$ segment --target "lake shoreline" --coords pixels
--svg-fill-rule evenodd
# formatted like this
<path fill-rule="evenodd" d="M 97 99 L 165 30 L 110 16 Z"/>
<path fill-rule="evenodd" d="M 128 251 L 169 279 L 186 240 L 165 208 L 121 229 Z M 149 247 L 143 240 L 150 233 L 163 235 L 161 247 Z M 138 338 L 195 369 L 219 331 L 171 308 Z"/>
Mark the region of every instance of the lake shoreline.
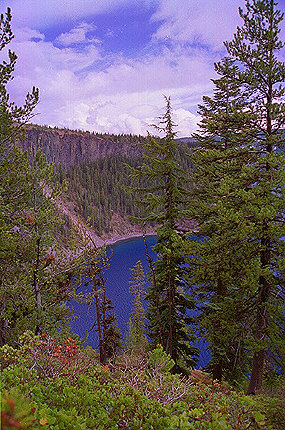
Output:
<path fill-rule="evenodd" d="M 157 236 L 156 232 L 154 230 L 153 232 L 149 232 L 145 233 L 138 232 L 127 235 L 120 236 L 116 238 L 111 238 L 105 241 L 103 246 L 110 246 L 115 245 L 122 242 L 126 242 L 140 238 L 145 237 L 153 237 Z"/>
<path fill-rule="evenodd" d="M 150 227 L 143 229 L 138 225 L 125 225 L 126 230 L 120 229 L 121 231 L 117 228 L 115 228 L 115 231 L 108 237 L 105 236 L 98 238 L 101 242 L 100 247 L 105 246 L 109 246 L 114 245 L 120 242 L 127 241 L 145 236 L 148 237 L 157 236 L 156 229 Z M 180 224 L 183 228 L 185 232 L 187 229 L 193 233 L 197 233 L 199 230 L 197 224 L 190 220 L 186 220 Z"/>

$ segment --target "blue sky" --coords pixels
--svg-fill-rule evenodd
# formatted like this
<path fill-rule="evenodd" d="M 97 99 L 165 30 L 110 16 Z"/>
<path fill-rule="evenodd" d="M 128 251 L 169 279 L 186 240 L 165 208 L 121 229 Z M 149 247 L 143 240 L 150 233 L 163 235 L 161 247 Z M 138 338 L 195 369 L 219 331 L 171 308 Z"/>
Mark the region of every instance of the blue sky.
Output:
<path fill-rule="evenodd" d="M 33 122 L 55 126 L 102 132 L 145 134 L 147 130 L 152 131 L 150 126 L 161 113 L 164 105 L 163 95 L 171 96 L 175 121 L 181 136 L 190 135 L 198 126 L 197 106 L 203 95 L 210 94 L 212 86 L 210 79 L 214 77 L 213 63 L 225 54 L 223 41 L 231 39 L 237 25 L 241 23 L 238 13 L 238 7 L 243 5 L 243 0 L 2 0 L 1 13 L 8 5 L 12 9 L 15 38 L 10 46 L 19 56 L 14 80 L 10 85 L 11 96 L 18 103 L 22 103 L 25 94 L 34 85 L 40 88 L 40 102 Z M 279 0 L 279 6 L 285 10 L 285 0 Z"/>

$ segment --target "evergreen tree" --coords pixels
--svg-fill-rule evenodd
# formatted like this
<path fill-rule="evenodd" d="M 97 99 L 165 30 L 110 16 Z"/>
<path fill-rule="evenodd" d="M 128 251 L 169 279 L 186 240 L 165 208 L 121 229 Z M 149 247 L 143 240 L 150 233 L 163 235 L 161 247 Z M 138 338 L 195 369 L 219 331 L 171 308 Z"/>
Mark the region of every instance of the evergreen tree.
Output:
<path fill-rule="evenodd" d="M 99 351 L 100 363 L 105 365 L 109 359 L 115 356 L 122 345 L 120 332 L 117 325 L 117 319 L 116 314 L 110 300 L 106 297 L 106 290 L 104 273 L 109 267 L 109 262 L 111 257 L 107 256 L 106 250 L 94 248 L 88 251 L 88 255 L 83 268 L 82 272 L 86 277 L 85 282 L 87 282 L 91 285 L 92 289 L 91 293 L 87 293 L 85 297 L 91 309 L 95 304 L 95 320 L 89 331 L 89 333 L 96 327 L 98 335 Z"/>
<path fill-rule="evenodd" d="M 138 169 L 131 169 L 133 178 L 139 181 L 142 176 L 149 185 L 145 187 L 136 188 L 135 192 L 141 196 L 141 201 L 145 206 L 147 212 L 145 218 L 139 218 L 140 221 L 153 222 L 157 225 L 157 243 L 154 248 L 157 254 L 157 258 L 148 295 L 149 306 L 148 310 L 149 334 L 156 345 L 160 344 L 176 363 L 175 370 L 180 370 L 185 365 L 193 364 L 196 351 L 189 343 L 193 338 L 189 331 L 188 325 L 190 321 L 187 312 L 194 304 L 187 299 L 185 291 L 185 258 L 183 244 L 183 236 L 179 229 L 180 224 L 187 214 L 188 210 L 184 209 L 187 192 L 185 185 L 188 179 L 176 161 L 177 151 L 179 144 L 175 139 L 174 123 L 172 119 L 170 99 L 166 97 L 166 109 L 156 129 L 166 135 L 161 140 L 150 136 L 148 141 L 142 145 L 144 156 L 144 161 Z"/>
<path fill-rule="evenodd" d="M 143 301 L 145 297 L 145 292 L 144 288 L 145 284 L 145 277 L 141 261 L 139 260 L 136 264 L 131 270 L 131 274 L 130 285 L 129 289 L 133 297 L 133 310 L 130 317 L 129 322 L 127 337 L 127 347 L 131 352 L 135 352 L 137 354 L 143 353 L 146 349 L 147 345 L 147 340 L 145 332 L 145 313 L 143 305 Z"/>
<path fill-rule="evenodd" d="M 37 88 L 33 88 L 31 93 L 27 94 L 25 102 L 23 106 L 16 106 L 15 103 L 10 101 L 10 97 L 6 87 L 12 79 L 17 59 L 17 55 L 9 49 L 8 54 L 8 60 L 1 63 L 0 68 L 0 116 L 1 120 L 0 131 L 0 138 L 1 160 L 2 160 L 9 156 L 16 138 L 19 137 L 23 124 L 29 121 L 33 115 L 33 110 L 38 102 L 39 92 Z M 11 23 L 12 17 L 10 9 L 8 7 L 6 14 L 0 14 L 0 52 L 4 51 L 8 44 L 13 40 L 14 36 L 11 27 Z"/>
<path fill-rule="evenodd" d="M 26 154 L 22 153 L 15 145 L 15 140 L 23 137 L 23 126 L 33 115 L 33 111 L 38 101 L 38 90 L 34 88 L 27 96 L 25 103 L 22 107 L 16 106 L 10 99 L 7 89 L 7 84 L 12 80 L 17 58 L 15 53 L 8 51 L 8 61 L 3 61 L 0 67 L 0 226 L 0 299 L 1 303 L 0 326 L 0 344 L 17 344 L 19 335 L 29 328 L 39 333 L 43 327 L 57 333 L 59 324 L 71 313 L 63 302 L 72 296 L 70 272 L 63 266 L 54 252 L 56 244 L 52 229 L 56 221 L 56 205 L 51 199 L 54 182 L 52 167 L 45 162 L 43 155 L 39 152 L 31 154 L 31 158 Z M 14 37 L 11 28 L 11 14 L 8 8 L 6 15 L 0 15 L 0 51 L 4 50 Z"/>
<path fill-rule="evenodd" d="M 23 211 L 29 209 L 30 187 L 29 189 L 30 170 L 28 157 L 15 147 L 15 139 L 21 135 L 21 126 L 30 119 L 34 108 L 38 101 L 38 90 L 34 88 L 32 92 L 27 95 L 25 103 L 21 108 L 11 102 L 7 89 L 7 85 L 12 80 L 17 58 L 16 54 L 9 50 L 7 60 L 3 60 L 0 66 L 0 182 L 0 254 L 1 264 L 0 299 L 2 304 L 0 320 L 0 345 L 8 342 L 11 325 L 22 315 L 26 313 L 26 307 L 20 291 L 22 266 L 22 253 L 21 248 L 24 238 L 21 234 L 23 223 Z M 10 9 L 8 8 L 6 14 L 0 14 L 0 53 L 4 54 L 5 49 L 14 37 L 11 27 L 12 18 Z M 22 304 L 19 310 L 19 299 Z"/>
<path fill-rule="evenodd" d="M 279 25 L 283 17 L 273 0 L 246 1 L 246 12 L 239 11 L 244 23 L 237 31 L 232 42 L 225 43 L 229 57 L 215 66 L 220 78 L 214 81 L 215 89 L 213 98 L 204 98 L 204 106 L 200 107 L 202 116 L 201 133 L 197 136 L 202 146 L 195 154 L 196 182 L 199 199 L 193 209 L 193 214 L 200 226 L 200 235 L 207 238 L 193 245 L 191 251 L 199 257 L 191 261 L 197 269 L 193 281 L 203 283 L 209 288 L 205 297 L 212 310 L 205 313 L 203 322 L 207 329 L 213 355 L 213 366 L 219 366 L 215 373 L 220 378 L 223 371 L 237 361 L 238 355 L 248 353 L 251 359 L 251 379 L 247 393 L 255 393 L 261 386 L 266 354 L 274 344 L 272 333 L 281 337 L 281 329 L 276 324 L 278 318 L 282 319 L 282 306 L 284 282 L 284 272 L 282 267 L 284 259 L 284 242 L 280 240 L 284 233 L 284 162 L 282 129 L 285 121 L 284 87 L 285 65 L 278 61 L 278 53 L 284 44 L 279 40 Z"/>
<path fill-rule="evenodd" d="M 239 371 L 239 364 L 242 357 L 244 310 L 243 306 L 235 307 L 238 300 L 237 291 L 242 292 L 241 281 L 245 275 L 248 259 L 247 247 L 242 247 L 238 237 L 233 232 L 238 233 L 245 228 L 241 224 L 247 203 L 243 204 L 239 194 L 233 192 L 240 189 L 242 182 L 240 175 L 243 164 L 253 154 L 244 144 L 253 140 L 246 127 L 251 115 L 244 109 L 248 101 L 245 94 L 241 95 L 239 83 L 231 78 L 237 69 L 232 60 L 226 58 L 214 66 L 219 77 L 213 81 L 215 85 L 213 97 L 204 97 L 204 104 L 199 107 L 202 120 L 200 125 L 201 133 L 196 135 L 200 148 L 193 151 L 194 175 L 195 186 L 192 190 L 192 200 L 193 216 L 199 223 L 199 236 L 206 239 L 189 243 L 188 254 L 197 256 L 190 259 L 192 283 L 202 287 L 196 290 L 198 298 L 204 297 L 203 316 L 200 322 L 207 334 L 212 355 L 211 366 L 214 379 L 222 380 L 223 374 L 233 379 Z"/>
<path fill-rule="evenodd" d="M 25 249 L 25 254 L 29 261 L 31 276 L 31 281 L 36 303 L 36 317 L 33 319 L 36 321 L 35 330 L 36 334 L 41 333 L 44 325 L 43 316 L 43 308 L 44 304 L 55 292 L 50 291 L 54 288 L 54 282 L 51 281 L 51 276 L 55 274 L 50 271 L 51 265 L 59 258 L 56 254 L 57 245 L 51 232 L 55 230 L 60 221 L 58 215 L 56 204 L 52 199 L 56 196 L 56 190 L 54 182 L 53 166 L 47 163 L 43 154 L 39 150 L 31 156 L 30 165 L 30 185 L 31 189 L 30 208 L 25 214 L 28 221 L 26 229 L 27 241 L 27 245 Z"/>

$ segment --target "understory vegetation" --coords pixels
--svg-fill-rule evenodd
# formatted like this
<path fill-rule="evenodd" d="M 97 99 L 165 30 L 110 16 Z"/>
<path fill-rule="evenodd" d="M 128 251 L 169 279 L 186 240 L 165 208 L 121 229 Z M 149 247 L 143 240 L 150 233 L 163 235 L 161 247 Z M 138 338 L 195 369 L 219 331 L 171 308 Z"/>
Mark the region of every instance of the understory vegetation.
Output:
<path fill-rule="evenodd" d="M 89 349 L 84 350 L 70 337 L 59 341 L 44 334 L 36 337 L 27 331 L 21 338 L 17 349 L 5 345 L 1 352 L 1 359 L 3 364 L 2 387 L 9 387 L 8 391 L 4 389 L 2 399 L 2 430 L 15 428 L 32 429 L 47 428 L 53 430 L 114 429 L 160 429 L 187 430 L 191 429 L 220 430 L 269 429 L 282 430 L 285 417 L 284 392 L 275 389 L 275 398 L 262 395 L 254 397 L 246 396 L 233 391 L 225 382 L 219 383 L 201 371 L 193 370 L 189 376 L 183 378 L 170 372 L 174 363 L 161 347 L 139 355 L 123 353 L 107 365 L 100 365 L 96 351 Z"/>

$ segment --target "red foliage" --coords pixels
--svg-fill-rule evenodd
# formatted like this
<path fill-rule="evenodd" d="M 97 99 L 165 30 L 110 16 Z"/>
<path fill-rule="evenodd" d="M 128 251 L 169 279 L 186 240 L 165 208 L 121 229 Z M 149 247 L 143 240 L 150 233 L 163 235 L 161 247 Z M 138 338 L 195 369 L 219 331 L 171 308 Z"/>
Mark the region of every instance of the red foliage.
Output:
<path fill-rule="evenodd" d="M 90 364 L 86 358 L 83 351 L 74 343 L 75 341 L 71 337 L 67 337 L 63 343 L 57 343 L 55 339 L 49 337 L 45 332 L 38 343 L 34 347 L 30 349 L 30 354 L 34 362 L 34 367 L 45 377 L 53 377 L 68 376 L 72 378 L 86 370 L 86 369 Z"/>
<path fill-rule="evenodd" d="M 45 258 L 43 260 L 44 267 L 46 267 L 50 265 L 51 263 L 55 262 L 55 256 L 52 254 L 47 254 Z"/>
<path fill-rule="evenodd" d="M 34 224 L 35 222 L 35 218 L 26 211 L 23 211 L 23 213 L 24 219 L 26 223 Z"/>
<path fill-rule="evenodd" d="M 14 428 L 21 429 L 21 424 L 14 418 L 7 413 L 2 411 L 1 414 L 1 419 L 2 423 L 1 428 L 2 430 L 6 430 Z"/>

